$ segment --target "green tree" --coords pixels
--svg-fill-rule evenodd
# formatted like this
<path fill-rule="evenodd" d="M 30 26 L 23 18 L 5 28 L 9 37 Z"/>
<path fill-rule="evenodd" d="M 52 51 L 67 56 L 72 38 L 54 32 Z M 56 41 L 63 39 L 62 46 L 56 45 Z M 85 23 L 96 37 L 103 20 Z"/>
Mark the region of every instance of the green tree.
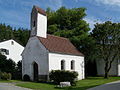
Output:
<path fill-rule="evenodd" d="M 0 41 L 9 40 L 7 39 L 13 38 L 12 28 L 8 25 L 7 27 L 5 24 L 0 24 Z"/>
<path fill-rule="evenodd" d="M 13 73 L 15 71 L 15 67 L 16 65 L 14 61 L 10 59 L 7 59 L 6 56 L 5 56 L 1 54 L 0 55 L 0 69 L 2 72 Z"/>
<path fill-rule="evenodd" d="M 15 40 L 22 45 L 25 46 L 28 40 L 30 35 L 30 31 L 27 29 L 20 28 L 16 29 L 13 29 L 10 25 L 0 24 L 0 41 L 6 41 L 4 40 L 14 39 Z"/>
<path fill-rule="evenodd" d="M 69 38 L 74 45 L 75 45 L 80 51 L 81 47 L 85 46 L 84 43 L 85 45 L 84 41 L 85 42 L 84 40 L 87 40 L 89 38 L 91 41 L 91 37 L 89 37 L 89 33 L 88 32 L 90 31 L 89 24 L 87 24 L 85 20 L 82 19 L 86 16 L 85 10 L 87 9 L 83 8 L 76 8 L 68 9 L 65 7 L 61 7 L 61 8 L 55 11 L 53 11 L 49 8 L 47 9 L 48 17 L 48 33 L 63 37 Z M 90 41 L 87 42 L 90 43 Z"/>
<path fill-rule="evenodd" d="M 49 8 L 47 9 L 48 19 L 48 32 L 49 34 L 53 34 L 58 36 L 68 38 L 76 47 L 81 52 L 85 55 L 85 59 L 86 63 L 90 60 L 94 58 L 92 57 L 96 57 L 93 54 L 93 50 L 95 42 L 93 38 L 90 36 L 89 31 L 90 31 L 89 24 L 84 20 L 83 19 L 86 15 L 85 10 L 87 9 L 83 8 L 76 8 L 68 9 L 65 7 L 60 7 L 62 8 L 57 9 L 59 10 L 53 11 Z M 88 66 L 87 64 L 86 66 Z M 87 69 L 86 71 L 88 71 Z"/>
<path fill-rule="evenodd" d="M 96 53 L 97 57 L 98 55 L 99 60 L 104 60 L 104 65 L 105 65 L 104 69 L 105 73 L 104 78 L 108 78 L 109 72 L 112 66 L 112 62 L 113 64 L 114 60 L 118 60 L 120 57 L 119 58 L 120 54 L 120 23 L 113 23 L 109 21 L 106 22 L 101 24 L 96 23 L 98 24 L 95 25 L 95 28 L 93 30 L 92 35 L 96 41 L 96 50 L 97 48 Z"/>
<path fill-rule="evenodd" d="M 7 60 L 6 56 L 5 56 L 1 54 L 0 55 L 0 70 L 3 72 L 6 67 L 6 66 L 5 63 L 6 65 L 6 60 Z"/>
<path fill-rule="evenodd" d="M 13 74 L 14 77 L 13 78 L 18 80 L 22 80 L 22 60 L 21 60 L 17 62 L 16 68 L 14 73 Z"/>

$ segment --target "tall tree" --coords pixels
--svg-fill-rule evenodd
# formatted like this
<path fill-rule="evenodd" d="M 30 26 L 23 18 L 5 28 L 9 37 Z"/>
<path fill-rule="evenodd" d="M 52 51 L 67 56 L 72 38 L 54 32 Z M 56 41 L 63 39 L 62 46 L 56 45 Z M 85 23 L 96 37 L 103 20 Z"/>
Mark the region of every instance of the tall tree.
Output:
<path fill-rule="evenodd" d="M 104 65 L 105 65 L 104 69 L 105 73 L 104 78 L 108 78 L 109 72 L 112 66 L 112 62 L 113 64 L 114 60 L 118 60 L 120 56 L 120 23 L 113 23 L 109 21 L 106 22 L 101 24 L 96 23 L 98 24 L 95 25 L 94 31 L 93 29 L 92 35 L 96 41 L 96 46 L 97 50 L 96 51 L 96 55 L 98 55 L 99 59 L 104 60 Z"/>
<path fill-rule="evenodd" d="M 0 55 L 0 69 L 2 72 L 13 73 L 15 71 L 15 67 L 16 65 L 14 61 L 10 59 L 7 59 L 6 56 L 5 56 L 1 54 Z"/>
<path fill-rule="evenodd" d="M 28 29 L 18 28 L 17 30 L 12 28 L 10 25 L 0 24 L 0 41 L 2 41 L 12 39 L 16 40 L 16 41 L 24 46 L 25 46 L 28 40 L 30 35 L 30 31 Z"/>
<path fill-rule="evenodd" d="M 89 39 L 87 38 L 89 38 L 90 41 L 87 42 L 90 43 L 91 39 L 91 37 L 89 37 L 89 33 L 88 32 L 90 31 L 89 24 L 87 24 L 85 20 L 82 19 L 86 16 L 85 10 L 87 9 L 83 8 L 77 8 L 67 9 L 66 7 L 62 7 L 60 8 L 56 11 L 52 11 L 49 7 L 47 10 L 48 16 L 48 33 L 63 37 L 69 38 L 74 45 L 79 49 L 82 49 L 80 48 L 86 46 L 83 44 L 88 43 L 84 41 Z"/>
<path fill-rule="evenodd" d="M 93 57 L 93 52 L 94 42 L 93 38 L 90 36 L 89 31 L 90 31 L 89 24 L 84 20 L 83 19 L 86 15 L 85 10 L 87 9 L 83 8 L 75 8 L 69 9 L 65 7 L 60 7 L 62 8 L 57 9 L 59 10 L 53 11 L 49 8 L 47 9 L 48 19 L 48 33 L 51 34 L 52 34 L 63 37 L 68 38 L 78 49 L 79 50 L 85 55 L 85 59 L 86 63 L 93 58 L 92 55 Z M 86 72 L 88 71 L 87 69 Z M 86 66 L 88 66 L 87 64 Z"/>

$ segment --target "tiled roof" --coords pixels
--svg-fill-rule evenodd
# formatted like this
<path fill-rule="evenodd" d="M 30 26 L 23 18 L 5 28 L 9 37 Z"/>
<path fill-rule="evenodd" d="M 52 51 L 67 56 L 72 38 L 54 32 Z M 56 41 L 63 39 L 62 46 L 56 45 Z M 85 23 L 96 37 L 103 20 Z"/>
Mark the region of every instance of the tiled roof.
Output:
<path fill-rule="evenodd" d="M 38 38 L 40 41 L 45 47 L 45 48 L 51 52 L 61 53 L 66 54 L 70 54 L 74 55 L 85 56 L 83 54 L 78 51 L 68 39 L 61 37 L 50 35 L 48 33 L 47 38 L 38 37 Z"/>
<path fill-rule="evenodd" d="M 34 6 L 37 11 L 41 14 L 47 16 L 46 12 L 42 9 L 37 6 Z"/>

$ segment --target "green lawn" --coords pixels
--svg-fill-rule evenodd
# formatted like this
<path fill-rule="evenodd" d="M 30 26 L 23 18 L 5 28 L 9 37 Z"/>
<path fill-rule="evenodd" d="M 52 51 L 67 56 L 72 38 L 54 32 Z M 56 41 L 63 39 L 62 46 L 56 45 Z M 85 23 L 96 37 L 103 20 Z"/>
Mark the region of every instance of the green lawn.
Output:
<path fill-rule="evenodd" d="M 91 77 L 87 78 L 88 79 L 78 81 L 76 86 L 75 86 L 64 88 L 58 89 L 60 88 L 55 88 L 55 85 L 48 84 L 42 83 L 35 83 L 33 82 L 19 83 L 15 85 L 19 86 L 33 89 L 42 90 L 85 90 L 89 88 L 97 86 L 103 84 L 114 81 L 120 80 L 120 77 L 110 77 L 109 79 L 105 79 L 102 77 Z"/>
<path fill-rule="evenodd" d="M 22 81 L 19 80 L 0 80 L 0 83 L 18 83 Z"/>
<path fill-rule="evenodd" d="M 17 82 L 16 85 L 19 86 L 33 89 L 38 90 L 85 90 L 89 88 L 97 86 L 103 84 L 114 81 L 120 80 L 120 77 L 110 77 L 109 79 L 105 79 L 102 77 L 91 77 L 87 78 L 88 79 L 78 81 L 76 86 L 74 86 L 63 88 L 55 88 L 55 85 L 43 83 L 28 82 L 17 81 L 15 80 L 10 81 L 12 80 L 8 81 L 0 81 L 1 82 L 10 82 L 8 83 L 13 82 Z"/>

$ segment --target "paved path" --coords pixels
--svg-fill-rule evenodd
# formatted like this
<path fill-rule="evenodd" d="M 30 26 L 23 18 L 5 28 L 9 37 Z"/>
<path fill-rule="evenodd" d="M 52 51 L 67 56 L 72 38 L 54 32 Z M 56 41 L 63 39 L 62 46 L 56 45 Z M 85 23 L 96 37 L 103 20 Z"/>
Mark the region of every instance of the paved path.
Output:
<path fill-rule="evenodd" d="M 116 81 L 114 82 L 108 83 L 103 85 L 97 86 L 93 88 L 87 89 L 90 90 L 120 90 L 120 81 Z"/>
<path fill-rule="evenodd" d="M 24 88 L 16 86 L 12 85 L 14 84 L 6 83 L 0 83 L 0 90 L 32 90 L 30 89 Z"/>

